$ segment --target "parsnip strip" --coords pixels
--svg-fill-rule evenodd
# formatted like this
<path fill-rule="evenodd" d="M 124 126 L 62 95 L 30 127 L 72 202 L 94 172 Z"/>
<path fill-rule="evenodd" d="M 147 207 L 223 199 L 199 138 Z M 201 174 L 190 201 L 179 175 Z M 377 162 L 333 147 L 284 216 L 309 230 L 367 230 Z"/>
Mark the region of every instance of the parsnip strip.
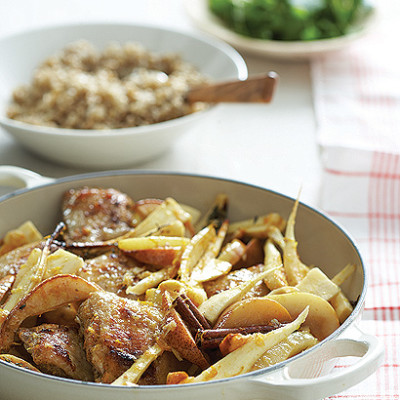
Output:
<path fill-rule="evenodd" d="M 17 274 L 11 293 L 7 300 L 3 305 L 3 309 L 9 311 L 28 293 L 41 282 L 44 276 L 46 265 L 46 255 L 38 248 L 33 249 L 26 262 L 20 269 Z"/>
<path fill-rule="evenodd" d="M 257 360 L 251 369 L 252 371 L 271 366 L 288 359 L 317 344 L 318 340 L 312 335 L 306 331 L 297 331 L 292 333 L 285 339 L 269 349 Z"/>
<path fill-rule="evenodd" d="M 343 284 L 345 280 L 346 280 L 354 273 L 356 269 L 356 265 L 354 264 L 348 264 L 337 274 L 332 278 L 332 282 L 339 286 Z"/>
<path fill-rule="evenodd" d="M 226 261 L 233 265 L 237 263 L 242 257 L 245 254 L 246 250 L 246 245 L 241 241 L 237 239 L 235 239 L 230 242 L 225 245 L 225 246 L 221 251 L 218 257 L 218 260 L 222 261 Z"/>
<path fill-rule="evenodd" d="M 180 221 L 176 220 L 171 223 L 167 225 L 163 225 L 157 229 L 159 230 L 153 231 L 152 236 L 167 236 L 184 237 L 185 235 L 185 228 L 184 224 Z"/>
<path fill-rule="evenodd" d="M 133 294 L 139 296 L 145 293 L 149 289 L 153 288 L 157 286 L 162 282 L 166 280 L 171 279 L 176 275 L 177 271 L 177 266 L 172 266 L 170 267 L 164 268 L 149 275 L 138 282 L 135 285 L 127 287 L 126 292 L 128 294 Z"/>
<path fill-rule="evenodd" d="M 0 256 L 10 251 L 23 245 L 35 242 L 41 240 L 43 237 L 36 227 L 32 221 L 27 221 L 21 225 L 17 228 L 6 233 L 4 237 L 3 243 L 0 247 Z"/>
<path fill-rule="evenodd" d="M 164 236 L 150 236 L 146 237 L 142 237 L 132 238 L 123 239 L 118 242 L 118 246 L 121 250 L 126 251 L 131 251 L 153 249 L 163 247 L 186 247 L 191 241 L 187 238 L 182 237 Z"/>
<path fill-rule="evenodd" d="M 225 275 L 229 273 L 232 269 L 232 265 L 228 262 L 219 260 L 214 258 L 210 260 L 204 265 L 200 268 L 194 268 L 190 277 L 190 284 L 194 284 L 194 285 L 212 280 Z"/>
<path fill-rule="evenodd" d="M 330 280 L 320 269 L 315 267 L 309 270 L 307 274 L 296 286 L 300 291 L 305 292 L 311 293 L 319 296 L 328 301 L 337 294 L 339 293 L 340 289 L 337 285 Z"/>
<path fill-rule="evenodd" d="M 245 344 L 232 352 L 194 378 L 189 380 L 190 383 L 195 382 L 195 383 L 226 378 L 243 374 L 250 371 L 255 362 L 269 349 L 288 337 L 292 333 L 297 330 L 306 319 L 308 312 L 308 306 L 294 321 L 280 328 L 265 334 L 259 333 L 249 335 Z"/>
<path fill-rule="evenodd" d="M 80 257 L 70 252 L 66 251 L 62 249 L 58 249 L 58 250 L 51 254 L 47 257 L 46 266 L 46 270 L 44 276 L 44 280 L 52 276 L 59 274 L 77 274 L 78 270 L 82 268 L 85 264 L 84 260 Z"/>
<path fill-rule="evenodd" d="M 296 200 L 293 207 L 292 211 L 289 217 L 286 229 L 285 236 L 285 245 L 283 251 L 283 259 L 284 267 L 286 275 L 289 285 L 294 286 L 298 284 L 305 276 L 310 269 L 300 261 L 297 250 L 297 246 L 298 244 L 295 238 L 294 228 L 295 222 L 299 201 Z"/>
<path fill-rule="evenodd" d="M 175 200 L 171 198 L 167 198 L 164 202 L 146 217 L 129 235 L 129 237 L 139 237 L 148 236 L 159 230 L 160 227 L 174 223 L 176 220 L 180 220 L 184 225 L 188 224 L 191 220 L 191 215 L 183 210 L 180 206 Z"/>
<path fill-rule="evenodd" d="M 274 273 L 275 269 L 270 269 L 272 270 L 264 271 L 251 279 L 231 289 L 226 290 L 219 293 L 211 297 L 201 304 L 199 308 L 200 311 L 208 321 L 212 324 L 214 324 L 223 310 L 235 302 L 241 299 L 261 280 L 265 279 L 269 275 Z"/>
<path fill-rule="evenodd" d="M 223 243 L 226 236 L 229 224 L 226 220 L 221 226 L 215 238 L 210 243 L 202 256 L 194 267 L 190 275 L 190 283 L 195 286 L 199 283 L 215 279 L 220 276 L 227 274 L 231 270 L 232 266 L 229 262 L 221 261 L 217 260 L 216 258 L 220 251 Z"/>
<path fill-rule="evenodd" d="M 278 288 L 288 286 L 287 280 L 283 266 L 281 255 L 277 248 L 275 246 L 269 238 L 264 245 L 264 252 L 265 256 L 264 260 L 265 270 L 276 269 L 272 275 L 268 275 L 264 280 L 265 283 L 270 290 L 274 290 Z"/>
<path fill-rule="evenodd" d="M 340 290 L 335 296 L 330 299 L 330 303 L 335 310 L 339 319 L 339 323 L 343 323 L 351 313 L 353 311 L 353 307 L 344 293 Z M 352 264 L 348 264 L 336 275 L 332 278 L 332 282 L 339 286 L 343 284 L 345 280 L 346 280 L 354 273 L 356 269 L 356 265 Z"/>
<path fill-rule="evenodd" d="M 284 237 L 281 231 L 275 226 L 271 226 L 269 230 L 269 234 L 268 236 L 275 244 L 279 246 L 281 250 L 283 250 L 285 246 L 285 242 Z"/>
<path fill-rule="evenodd" d="M 228 199 L 227 195 L 223 194 L 218 194 L 215 199 L 214 203 L 207 211 L 202 218 L 197 221 L 195 225 L 196 230 L 199 231 L 210 224 L 216 221 L 221 221 L 226 219 L 226 216 L 228 204 Z"/>
<path fill-rule="evenodd" d="M 163 349 L 157 344 L 154 344 L 142 354 L 126 372 L 125 372 L 113 382 L 110 384 L 116 386 L 136 386 L 139 380 L 143 374 L 155 359 L 156 359 L 163 353 Z"/>
<path fill-rule="evenodd" d="M 215 238 L 216 234 L 214 226 L 211 224 L 203 229 L 192 238 L 190 242 L 186 247 L 182 255 L 179 273 L 181 280 L 185 282 L 189 282 L 192 271 L 194 267 L 199 261 L 210 244 Z"/>
<path fill-rule="evenodd" d="M 230 224 L 229 228 L 228 233 L 234 233 L 237 231 L 242 231 L 249 232 L 257 227 L 270 227 L 274 226 L 281 230 L 285 229 L 286 222 L 279 213 L 270 213 L 265 215 L 232 223 Z"/>
<path fill-rule="evenodd" d="M 353 307 L 347 298 L 341 290 L 337 295 L 330 299 L 330 303 L 334 309 L 338 317 L 340 323 L 343 323 L 352 312 L 353 311 Z"/>

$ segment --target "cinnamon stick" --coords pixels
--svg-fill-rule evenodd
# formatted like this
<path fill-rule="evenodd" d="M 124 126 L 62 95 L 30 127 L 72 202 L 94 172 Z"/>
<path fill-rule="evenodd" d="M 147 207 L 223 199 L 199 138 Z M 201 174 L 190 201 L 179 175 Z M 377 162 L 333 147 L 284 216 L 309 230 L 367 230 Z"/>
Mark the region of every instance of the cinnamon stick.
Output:
<path fill-rule="evenodd" d="M 186 303 L 180 295 L 174 300 L 173 305 L 183 320 L 186 324 L 194 338 L 198 331 L 202 331 L 204 329 L 202 325 L 199 321 Z"/>
<path fill-rule="evenodd" d="M 204 349 L 208 349 L 217 348 L 226 336 L 230 334 L 241 334 L 245 335 L 255 333 L 257 332 L 262 333 L 267 333 L 275 329 L 279 328 L 279 325 L 259 325 L 253 326 L 236 328 L 214 329 L 203 330 L 197 334 L 196 338 L 196 342 L 200 343 L 200 347 Z"/>
<path fill-rule="evenodd" d="M 198 321 L 202 325 L 203 329 L 210 329 L 212 328 L 210 324 L 207 320 L 195 305 L 185 294 L 180 295 L 182 298 L 188 306 L 190 310 Z"/>

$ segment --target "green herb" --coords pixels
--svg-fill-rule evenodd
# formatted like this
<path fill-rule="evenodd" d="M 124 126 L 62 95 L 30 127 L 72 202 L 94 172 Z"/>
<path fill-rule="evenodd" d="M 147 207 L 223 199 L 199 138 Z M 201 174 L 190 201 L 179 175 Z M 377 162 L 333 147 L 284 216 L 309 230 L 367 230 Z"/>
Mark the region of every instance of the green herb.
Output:
<path fill-rule="evenodd" d="M 209 9 L 214 14 L 230 29 L 239 34 L 255 38 L 286 41 L 309 40 L 332 38 L 344 35 L 356 29 L 357 23 L 368 15 L 373 8 L 365 0 L 208 0 Z"/>

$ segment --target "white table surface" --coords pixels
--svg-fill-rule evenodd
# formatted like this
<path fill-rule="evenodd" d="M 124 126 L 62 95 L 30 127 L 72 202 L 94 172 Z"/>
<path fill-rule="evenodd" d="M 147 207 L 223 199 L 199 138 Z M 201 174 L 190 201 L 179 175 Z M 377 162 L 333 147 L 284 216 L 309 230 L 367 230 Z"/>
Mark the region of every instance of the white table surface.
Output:
<path fill-rule="evenodd" d="M 266 187 L 296 198 L 301 186 L 301 200 L 317 207 L 321 170 L 316 139 L 316 128 L 309 66 L 308 62 L 289 63 L 265 58 L 252 57 L 244 55 L 250 75 L 273 70 L 279 74 L 280 81 L 272 104 L 268 105 L 220 105 L 201 126 L 192 129 L 178 141 L 172 150 L 155 160 L 134 166 L 135 169 L 164 170 L 212 175 L 244 181 Z M 183 0 L 10 0 L 0 0 L 0 37 L 29 28 L 68 22 L 86 21 L 147 23 L 187 31 L 198 31 L 186 13 L 183 4 Z M 25 151 L 0 127 L 0 165 L 11 165 L 26 168 L 42 175 L 56 178 L 90 171 L 81 169 L 71 169 L 49 163 Z"/>

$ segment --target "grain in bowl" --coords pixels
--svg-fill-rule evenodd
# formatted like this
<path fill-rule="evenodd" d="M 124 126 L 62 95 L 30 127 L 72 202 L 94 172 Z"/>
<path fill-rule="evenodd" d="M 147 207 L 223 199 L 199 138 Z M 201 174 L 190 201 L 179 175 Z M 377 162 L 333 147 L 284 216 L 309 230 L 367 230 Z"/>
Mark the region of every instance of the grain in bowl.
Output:
<path fill-rule="evenodd" d="M 195 66 L 185 61 L 176 53 L 155 54 L 136 42 L 111 43 L 101 52 L 88 41 L 80 40 L 71 43 L 59 52 L 46 59 L 35 71 L 31 83 L 15 89 L 6 114 L 9 118 L 36 125 L 75 129 L 111 129 L 141 126 L 165 121 L 183 116 L 203 109 L 207 106 L 203 103 L 189 104 L 185 102 L 185 95 L 189 89 L 206 82 L 207 78 L 197 70 Z"/>

